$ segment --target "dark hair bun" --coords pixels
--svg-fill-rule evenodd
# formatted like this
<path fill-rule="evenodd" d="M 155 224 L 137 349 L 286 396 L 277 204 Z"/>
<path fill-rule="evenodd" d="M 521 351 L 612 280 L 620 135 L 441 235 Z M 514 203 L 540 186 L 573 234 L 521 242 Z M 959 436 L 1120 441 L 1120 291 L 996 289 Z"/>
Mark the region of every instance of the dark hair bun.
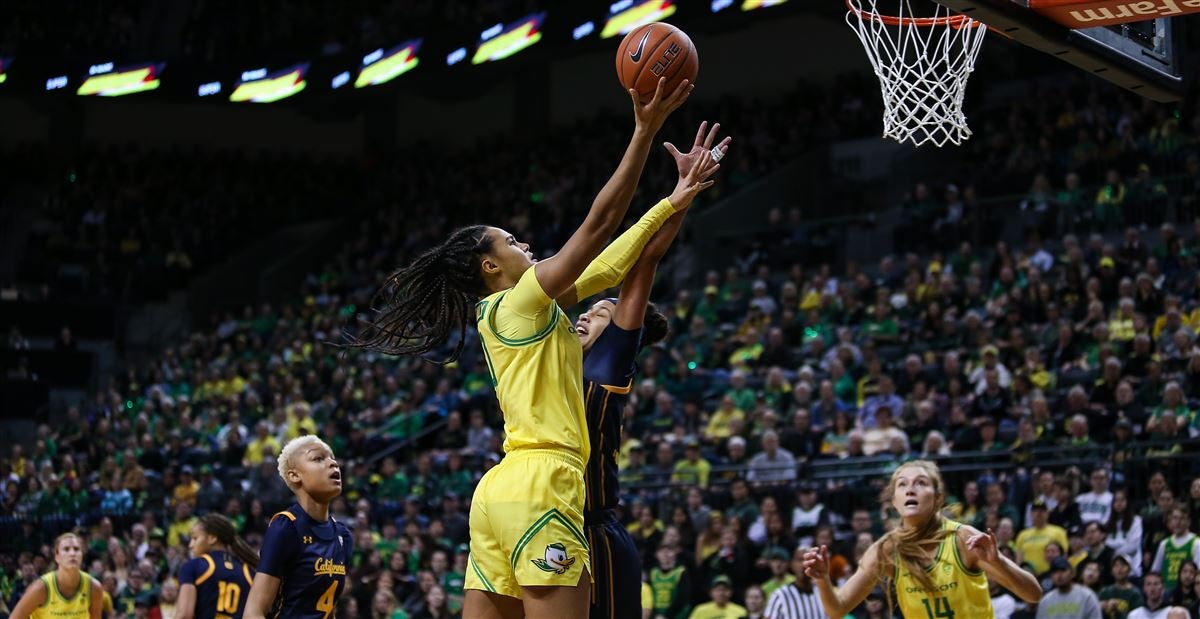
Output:
<path fill-rule="evenodd" d="M 669 331 L 669 325 L 667 317 L 659 311 L 655 304 L 651 303 L 647 303 L 644 321 L 642 340 L 641 345 L 644 347 L 653 345 L 663 340 L 667 335 Z"/>

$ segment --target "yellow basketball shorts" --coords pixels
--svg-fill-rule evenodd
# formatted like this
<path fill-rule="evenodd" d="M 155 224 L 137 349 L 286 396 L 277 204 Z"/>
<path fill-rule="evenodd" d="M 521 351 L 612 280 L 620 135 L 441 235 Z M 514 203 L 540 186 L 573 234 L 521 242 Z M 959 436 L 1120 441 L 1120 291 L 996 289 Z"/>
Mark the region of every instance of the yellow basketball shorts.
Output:
<path fill-rule="evenodd" d="M 474 492 L 469 518 L 470 548 L 465 588 L 483 590 L 521 599 L 521 586 L 575 586 L 579 582 L 581 571 L 590 567 L 590 552 L 583 530 L 584 482 L 583 464 L 579 456 L 565 451 L 534 449 L 521 449 L 510 453 L 481 479 Z"/>

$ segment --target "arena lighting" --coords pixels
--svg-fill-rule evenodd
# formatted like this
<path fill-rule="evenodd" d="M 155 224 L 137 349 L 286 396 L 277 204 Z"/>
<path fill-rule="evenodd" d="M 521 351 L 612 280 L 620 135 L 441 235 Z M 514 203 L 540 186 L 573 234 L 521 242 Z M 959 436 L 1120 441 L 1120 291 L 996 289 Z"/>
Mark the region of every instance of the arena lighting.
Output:
<path fill-rule="evenodd" d="M 780 5 L 785 3 L 788 0 L 744 0 L 741 9 L 743 11 L 748 11 Z"/>
<path fill-rule="evenodd" d="M 479 44 L 471 61 L 475 65 L 503 59 L 513 55 L 537 43 L 542 37 L 541 27 L 547 13 L 542 12 L 529 15 L 504 27 L 498 25 L 485 30 L 481 35 Z"/>
<path fill-rule="evenodd" d="M 455 50 L 447 55 L 447 65 L 450 66 L 458 63 L 465 59 L 467 55 L 467 51 L 465 47 L 463 47 Z"/>
<path fill-rule="evenodd" d="M 711 5 L 711 9 L 714 14 L 729 7 L 733 5 L 734 0 L 712 0 Z"/>
<path fill-rule="evenodd" d="M 663 20 L 676 13 L 675 3 L 670 0 L 646 0 L 635 4 L 632 0 L 620 0 L 610 6 L 610 14 L 601 33 L 599 38 L 609 38 L 620 35 L 624 35 L 642 25 Z"/>
<path fill-rule="evenodd" d="M 406 42 L 387 51 L 380 49 L 364 57 L 362 67 L 354 84 L 355 88 L 360 88 L 383 84 L 415 68 L 419 62 L 418 53 L 423 39 L 415 39 Z"/>
<path fill-rule="evenodd" d="M 573 40 L 578 40 L 591 34 L 595 31 L 595 25 L 593 21 L 588 21 L 573 29 Z"/>
<path fill-rule="evenodd" d="M 113 97 L 154 90 L 160 86 L 159 75 L 166 63 L 153 63 L 127 66 L 114 71 L 113 62 L 92 66 L 89 70 L 89 76 L 78 89 L 77 94 L 83 96 L 106 96 Z"/>
<path fill-rule="evenodd" d="M 305 76 L 309 67 L 309 63 L 301 63 L 268 75 L 265 68 L 244 72 L 242 76 L 242 80 L 235 84 L 235 88 L 228 99 L 232 102 L 245 102 L 268 103 L 280 100 L 294 95 L 303 90 L 306 86 Z"/>
<path fill-rule="evenodd" d="M 337 89 L 347 84 L 350 80 L 350 71 L 343 71 L 335 76 L 331 81 L 332 89 Z"/>
<path fill-rule="evenodd" d="M 218 80 L 217 82 L 213 82 L 201 84 L 198 89 L 198 96 L 209 96 L 221 93 L 221 84 Z"/>
<path fill-rule="evenodd" d="M 45 89 L 48 91 L 61 89 L 66 87 L 68 83 L 68 79 L 67 76 L 56 76 L 58 77 L 53 77 L 46 80 Z"/>
<path fill-rule="evenodd" d="M 10 58 L 0 57 L 0 84 L 4 83 L 7 79 L 6 74 L 7 69 L 11 65 L 12 59 Z"/>

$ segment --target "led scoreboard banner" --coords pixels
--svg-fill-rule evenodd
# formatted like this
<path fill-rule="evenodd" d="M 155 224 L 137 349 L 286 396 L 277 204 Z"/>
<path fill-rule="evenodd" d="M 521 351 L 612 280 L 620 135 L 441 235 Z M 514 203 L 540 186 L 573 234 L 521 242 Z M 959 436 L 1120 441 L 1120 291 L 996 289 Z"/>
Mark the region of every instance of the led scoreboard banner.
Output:
<path fill-rule="evenodd" d="M 100 96 L 113 97 L 155 90 L 160 86 L 159 77 L 166 63 L 152 63 L 126 66 L 115 70 L 112 62 L 92 66 L 89 70 L 89 75 L 77 90 L 77 94 L 83 96 Z"/>
<path fill-rule="evenodd" d="M 647 0 L 636 3 L 632 0 L 620 0 L 610 6 L 610 14 L 600 34 L 600 39 L 624 35 L 642 25 L 666 19 L 676 12 L 675 3 L 671 0 Z"/>
<path fill-rule="evenodd" d="M 741 11 L 751 11 L 757 9 L 765 8 L 784 4 L 787 0 L 743 0 L 741 7 Z"/>
<path fill-rule="evenodd" d="M 480 41 L 470 62 L 476 65 L 499 60 L 509 57 L 539 42 L 542 38 L 542 26 L 546 13 L 542 12 L 533 14 L 504 26 L 499 24 L 486 30 L 481 34 Z"/>
<path fill-rule="evenodd" d="M 404 43 L 385 52 L 382 48 L 364 56 L 362 67 L 354 84 L 355 88 L 362 88 L 386 83 L 416 67 L 420 61 L 417 55 L 422 43 L 422 39 L 415 39 Z"/>
<path fill-rule="evenodd" d="M 541 42 L 546 36 L 548 11 L 542 10 L 515 20 L 498 23 L 482 31 L 474 43 L 460 37 L 449 52 L 448 40 L 415 37 L 388 48 L 367 49 L 357 58 L 339 53 L 277 69 L 267 66 L 230 74 L 224 67 L 173 66 L 165 90 L 177 93 L 173 80 L 187 85 L 193 96 L 233 102 L 271 103 L 292 97 L 304 91 L 337 92 L 386 84 L 419 67 L 421 53 L 436 50 L 434 72 L 441 69 L 440 54 L 445 54 L 445 66 L 460 64 L 483 65 L 514 56 Z M 32 89 L 65 93 L 73 90 L 79 96 L 115 97 L 163 89 L 161 81 L 167 62 L 149 62 L 118 66 L 113 62 L 94 63 L 82 77 L 66 67 L 51 67 L 43 73 L 40 65 L 27 77 L 23 58 L 15 80 L 10 78 L 13 57 L 0 57 L 0 82 L 5 88 Z M 591 38 L 607 39 L 624 35 L 641 26 L 678 16 L 680 0 L 605 0 L 595 8 L 605 13 L 574 26 L 553 23 L 549 32 L 555 54 L 563 50 L 558 38 L 559 27 L 575 41 Z M 1196 11 L 1200 0 L 991 0 L 998 2 L 1023 2 L 1031 9 L 1099 23 L 1157 12 L 1163 14 Z M 708 5 L 713 13 L 755 10 L 784 4 L 788 0 L 700 0 L 700 6 Z M 982 0 L 935 0 L 944 4 Z M 319 78 L 319 86 L 308 88 L 310 78 Z"/>
<path fill-rule="evenodd" d="M 305 77 L 309 67 L 309 63 L 301 63 L 285 69 L 269 74 L 265 68 L 243 72 L 240 81 L 236 83 L 234 90 L 228 99 L 232 102 L 245 102 L 268 103 L 280 100 L 297 94 L 306 87 Z"/>

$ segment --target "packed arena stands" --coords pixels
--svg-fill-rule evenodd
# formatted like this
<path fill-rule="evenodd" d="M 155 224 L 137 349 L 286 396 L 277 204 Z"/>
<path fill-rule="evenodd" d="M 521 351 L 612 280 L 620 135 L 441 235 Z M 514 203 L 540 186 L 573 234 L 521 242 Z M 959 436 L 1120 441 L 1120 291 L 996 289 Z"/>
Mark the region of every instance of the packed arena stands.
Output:
<path fill-rule="evenodd" d="M 834 548 L 835 580 L 847 577 L 890 520 L 877 495 L 896 465 L 916 458 L 939 461 L 948 484 L 947 511 L 957 519 L 995 532 L 1002 549 L 1044 579 L 1060 555 L 1118 618 L 1139 605 L 1181 604 L 1196 616 L 1200 584 L 1195 564 L 1163 565 L 1164 539 L 1200 531 L 1200 269 L 1195 187 L 1200 183 L 1200 121 L 1194 98 L 1172 115 L 1104 85 L 1070 82 L 980 114 L 981 130 L 953 172 L 930 170 L 902 201 L 906 219 L 893 230 L 894 250 L 867 265 L 843 260 L 790 263 L 788 246 L 802 244 L 803 203 L 773 212 L 719 267 L 655 295 L 673 328 L 667 341 L 644 352 L 626 415 L 620 451 L 623 515 L 655 588 L 653 617 L 684 618 L 723 585 L 751 612 L 800 575 L 794 550 L 820 543 Z M 450 366 L 339 349 L 385 275 L 455 225 L 495 212 L 542 257 L 552 254 L 614 166 L 625 138 L 604 115 L 536 143 L 488 142 L 462 152 L 329 163 L 248 154 L 91 151 L 64 165 L 43 186 L 47 229 L 27 246 L 22 290 L 61 289 L 65 264 L 101 265 L 74 291 L 104 297 L 153 297 L 248 242 L 267 225 L 350 214 L 359 230 L 283 304 L 232 309 L 144 363 L 129 363 L 102 387 L 39 426 L 32 445 L 10 444 L 0 461 L 0 611 L 11 607 L 51 561 L 48 543 L 67 529 L 86 533 L 86 570 L 101 580 L 118 617 L 171 616 L 191 523 L 207 512 L 226 513 L 253 544 L 260 542 L 270 515 L 292 502 L 274 461 L 283 442 L 302 434 L 320 434 L 344 463 L 346 486 L 332 511 L 353 528 L 355 555 L 339 617 L 450 617 L 462 607 L 469 499 L 479 477 L 501 459 L 502 425 L 485 363 L 475 346 Z M 808 89 L 770 103 L 734 98 L 685 110 L 669 126 L 667 139 L 683 141 L 699 119 L 720 120 L 734 138 L 736 163 L 723 173 L 707 208 L 769 173 L 808 143 L 858 137 L 875 132 L 874 112 L 843 105 L 848 92 Z M 633 207 L 642 209 L 670 185 L 665 170 L 651 163 Z M 195 40 L 219 42 L 197 2 Z M 1172 586 L 1140 592 L 1149 573 L 1162 572 Z M 31 343 L 14 327 L 5 348 L 26 351 Z M 877 616 L 883 600 L 872 595 L 860 616 Z M 1122 557 L 1134 584 L 1113 576 Z M 271 36 L 312 38 L 299 27 Z"/>
<path fill-rule="evenodd" d="M 556 248 L 564 239 L 565 225 L 582 216 L 594 196 L 588 194 L 606 180 L 627 137 L 611 130 L 624 120 L 606 114 L 544 136 L 516 141 L 506 137 L 458 151 L 428 144 L 364 163 L 304 156 L 105 147 L 91 149 L 63 161 L 50 160 L 39 222 L 27 243 L 21 275 L 27 289 L 48 282 L 61 292 L 142 300 L 162 297 L 164 292 L 187 284 L 190 277 L 276 227 L 331 216 L 330 205 L 368 218 L 385 211 L 408 219 L 417 214 L 430 222 L 451 210 L 461 223 L 517 204 L 518 230 L 538 248 Z M 737 166 L 708 200 L 715 200 L 763 176 L 807 146 L 839 138 L 868 136 L 876 123 L 870 108 L 840 112 L 836 106 L 846 98 L 861 97 L 864 84 L 847 79 L 832 90 L 799 87 L 777 101 L 729 98 L 682 112 L 667 130 L 680 142 L 702 118 L 740 118 L 746 140 Z M 668 168 L 650 165 L 641 185 L 641 197 L 669 187 Z M 553 216 L 531 219 L 529 209 L 550 206 Z M 832 115 L 842 121 L 831 126 L 816 121 Z M 806 120 L 796 121 L 788 112 L 802 109 Z M 513 179 L 506 182 L 482 182 L 480 178 Z M 569 149 L 571 158 L 555 156 Z"/>

